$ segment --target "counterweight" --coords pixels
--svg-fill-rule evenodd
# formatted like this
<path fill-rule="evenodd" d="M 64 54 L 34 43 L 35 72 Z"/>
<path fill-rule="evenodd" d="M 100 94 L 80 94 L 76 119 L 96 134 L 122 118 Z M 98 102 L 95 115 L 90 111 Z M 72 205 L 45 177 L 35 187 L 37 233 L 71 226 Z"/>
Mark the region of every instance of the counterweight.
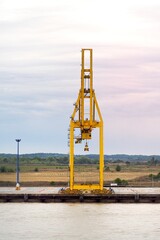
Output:
<path fill-rule="evenodd" d="M 92 67 L 93 63 L 92 58 L 92 49 L 82 49 L 81 70 L 81 86 L 76 103 L 74 105 L 74 110 L 70 122 L 70 158 L 69 165 L 70 173 L 70 190 L 78 189 L 79 190 L 84 189 L 88 189 L 92 190 L 96 189 L 103 190 L 103 179 L 104 161 L 103 138 L 103 121 L 101 113 L 98 104 L 93 86 L 93 72 Z M 88 143 L 87 141 L 92 139 L 92 130 L 96 128 L 100 129 L 99 130 L 99 184 L 82 184 L 84 185 L 74 183 L 74 145 L 82 142 L 83 140 L 86 141 L 84 151 L 89 151 Z M 74 130 L 79 128 L 80 133 L 76 138 L 74 135 Z M 97 112 L 98 119 L 95 118 Z"/>

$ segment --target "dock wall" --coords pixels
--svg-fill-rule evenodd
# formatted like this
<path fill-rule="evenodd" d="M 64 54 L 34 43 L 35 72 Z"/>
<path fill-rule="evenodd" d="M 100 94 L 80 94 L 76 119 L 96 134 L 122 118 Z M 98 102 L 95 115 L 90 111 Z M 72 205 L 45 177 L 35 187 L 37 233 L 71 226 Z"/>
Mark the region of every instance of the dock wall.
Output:
<path fill-rule="evenodd" d="M 68 194 L 39 194 L 23 194 L 19 193 L 17 194 L 0 194 L 0 202 L 26 202 L 31 203 L 35 202 L 54 203 L 105 203 L 160 203 L 160 194 L 120 194 L 104 195 L 78 194 L 74 195 Z"/>

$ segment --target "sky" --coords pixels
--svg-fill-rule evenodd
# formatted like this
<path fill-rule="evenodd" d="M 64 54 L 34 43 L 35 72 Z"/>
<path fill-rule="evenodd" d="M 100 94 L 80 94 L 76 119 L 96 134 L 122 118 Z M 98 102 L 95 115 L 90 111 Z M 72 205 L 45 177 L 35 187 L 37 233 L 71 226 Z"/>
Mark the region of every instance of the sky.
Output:
<path fill-rule="evenodd" d="M 68 153 L 67 137 L 70 118 L 73 110 L 73 104 L 76 100 L 80 86 L 81 48 L 93 48 L 93 55 L 94 87 L 104 123 L 104 144 L 105 154 L 145 154 L 150 155 L 160 154 L 160 21 L 160 0 L 154 0 L 98 0 L 44 0 L 0 0 L 0 153 L 16 153 L 16 138 L 20 138 L 20 153 L 52 152 L 61 153 Z M 98 153 L 98 142 L 94 142 L 90 153 Z"/>

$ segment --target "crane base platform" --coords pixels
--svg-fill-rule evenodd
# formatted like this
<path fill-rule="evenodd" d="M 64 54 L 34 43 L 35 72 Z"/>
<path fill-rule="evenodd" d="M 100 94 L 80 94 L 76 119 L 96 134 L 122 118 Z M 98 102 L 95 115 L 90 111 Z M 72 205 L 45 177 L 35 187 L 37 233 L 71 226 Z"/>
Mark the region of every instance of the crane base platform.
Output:
<path fill-rule="evenodd" d="M 106 194 L 110 194 L 110 195 L 114 193 L 114 192 L 111 188 L 107 189 L 108 188 L 103 188 L 103 190 L 97 189 L 91 190 L 93 189 L 75 189 L 71 190 L 70 188 L 61 188 L 58 193 L 61 194 L 69 194 L 73 195 L 78 194 L 88 194 L 99 195 Z"/>

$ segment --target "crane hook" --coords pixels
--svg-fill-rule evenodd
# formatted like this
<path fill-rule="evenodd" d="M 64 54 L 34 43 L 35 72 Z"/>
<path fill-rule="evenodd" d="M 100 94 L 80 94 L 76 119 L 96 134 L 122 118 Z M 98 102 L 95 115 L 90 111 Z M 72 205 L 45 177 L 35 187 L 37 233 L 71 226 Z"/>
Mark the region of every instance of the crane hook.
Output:
<path fill-rule="evenodd" d="M 89 151 L 89 149 L 87 141 L 86 140 L 85 148 L 84 146 L 84 151 Z"/>

